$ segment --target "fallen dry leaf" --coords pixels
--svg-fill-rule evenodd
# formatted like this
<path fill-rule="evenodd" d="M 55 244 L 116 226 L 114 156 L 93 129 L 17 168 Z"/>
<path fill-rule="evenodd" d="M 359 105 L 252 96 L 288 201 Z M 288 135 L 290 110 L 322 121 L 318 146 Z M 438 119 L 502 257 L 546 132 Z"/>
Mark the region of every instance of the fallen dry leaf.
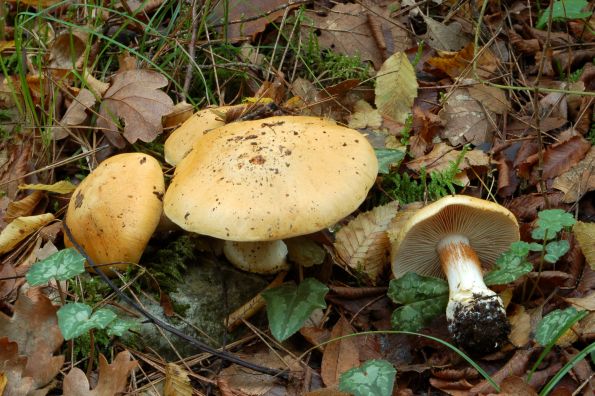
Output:
<path fill-rule="evenodd" d="M 64 355 L 54 356 L 54 354 L 63 343 L 63 337 L 58 327 L 56 313 L 57 309 L 46 296 L 40 293 L 29 293 L 35 296 L 20 294 L 15 304 L 14 313 L 11 318 L 0 311 L 0 334 L 7 336 L 9 340 L 18 343 L 19 353 L 27 357 L 27 362 L 23 375 L 33 379 L 33 388 L 39 389 L 48 384 L 58 373 L 64 361 Z"/>
<path fill-rule="evenodd" d="M 592 312 L 595 311 L 595 291 L 586 296 L 578 298 L 565 298 L 565 300 L 579 310 L 587 310 Z M 595 239 L 592 239 L 592 242 L 595 241 Z"/>
<path fill-rule="evenodd" d="M 433 57 L 428 60 L 428 64 L 444 72 L 453 79 L 457 78 L 461 79 L 473 77 L 471 64 L 474 57 L 474 45 L 472 41 L 462 50 L 455 53 L 443 53 L 438 57 Z M 497 68 L 499 63 L 498 59 L 489 48 L 485 49 L 481 48 L 477 50 L 478 57 L 475 61 L 477 75 L 485 79 L 490 77 Z"/>
<path fill-rule="evenodd" d="M 69 135 L 68 128 L 75 127 L 83 124 L 88 117 L 87 110 L 96 104 L 96 98 L 92 92 L 84 88 L 83 88 L 73 100 L 60 121 L 58 126 L 52 129 L 53 138 L 57 140 L 65 138 Z"/>
<path fill-rule="evenodd" d="M 93 390 L 90 390 L 89 382 L 83 371 L 77 368 L 73 368 L 64 378 L 63 387 L 64 396 L 112 396 L 124 391 L 131 371 L 138 365 L 137 361 L 132 360 L 129 351 L 121 351 L 115 358 L 112 364 L 108 364 L 107 360 L 101 353 L 99 356 L 99 373 L 97 383 Z"/>
<path fill-rule="evenodd" d="M 465 396 L 469 395 L 469 391 L 472 387 L 473 389 L 473 385 L 465 379 L 453 380 L 447 380 L 436 378 L 430 378 L 429 383 L 434 387 L 449 395 L 454 396 Z"/>
<path fill-rule="evenodd" d="M 187 371 L 180 366 L 174 363 L 168 363 L 165 367 L 165 380 L 163 396 L 192 396 L 193 392 L 189 377 Z"/>
<path fill-rule="evenodd" d="M 354 111 L 350 117 L 348 126 L 355 129 L 372 128 L 379 128 L 382 124 L 382 117 L 377 109 L 375 109 L 367 102 L 363 100 L 358 100 L 354 107 Z"/>
<path fill-rule="evenodd" d="M 0 151 L 2 154 L 2 160 L 0 166 L 0 191 L 10 199 L 15 200 L 18 190 L 17 185 L 24 182 L 24 175 L 28 173 L 29 169 L 29 162 L 32 156 L 32 140 L 20 135 L 12 135 L 10 141 L 12 142 L 4 142 L 0 143 Z"/>
<path fill-rule="evenodd" d="M 18 217 L 31 215 L 36 206 L 40 202 L 44 195 L 43 191 L 35 191 L 21 200 L 9 203 L 4 218 L 7 221 L 11 221 Z"/>
<path fill-rule="evenodd" d="M 497 384 L 501 384 L 504 380 L 512 375 L 519 376 L 523 375 L 528 367 L 529 361 L 534 351 L 534 348 L 527 349 L 518 349 L 509 361 L 496 372 L 490 376 Z M 471 394 L 494 392 L 495 390 L 487 380 L 483 380 L 473 387 L 470 391 Z"/>
<path fill-rule="evenodd" d="M 469 43 L 469 39 L 462 31 L 462 25 L 456 21 L 448 25 L 439 22 L 428 16 L 424 15 L 423 18 L 427 26 L 426 37 L 430 46 L 436 50 L 445 51 L 459 51 L 465 47 Z"/>
<path fill-rule="evenodd" d="M 531 328 L 531 324 L 530 315 L 527 313 L 522 305 L 514 305 L 513 309 L 508 317 L 511 327 L 511 331 L 509 337 L 510 342 L 518 348 L 520 348 L 528 344 L 530 340 Z"/>
<path fill-rule="evenodd" d="M 399 210 L 399 203 L 395 201 L 382 206 L 377 207 L 370 211 L 360 214 L 337 232 L 334 247 L 338 257 L 344 265 L 360 273 L 365 274 L 374 286 L 390 261 L 388 258 L 390 245 L 386 230 L 389 224 Z"/>
<path fill-rule="evenodd" d="M 306 26 L 319 31 L 318 41 L 320 48 L 330 48 L 336 53 L 352 56 L 356 56 L 363 61 L 371 61 L 376 69 L 380 68 L 384 60 L 383 53 L 392 54 L 400 51 L 404 51 L 412 45 L 406 29 L 388 15 L 387 11 L 368 1 L 365 5 L 355 3 L 337 4 L 328 11 L 328 15 L 322 16 L 310 11 L 306 13 L 307 20 L 312 22 Z M 386 49 L 380 48 L 378 42 L 374 37 L 371 25 L 368 20 L 369 13 L 373 18 L 378 16 L 380 26 L 375 27 L 381 31 Z M 302 29 L 308 33 L 307 29 Z M 307 36 L 303 39 L 308 40 Z M 382 19 L 383 15 L 386 19 Z"/>
<path fill-rule="evenodd" d="M 578 221 L 573 227 L 573 230 L 580 247 L 585 257 L 585 258 L 591 269 L 595 270 L 595 244 L 592 242 L 595 241 L 595 223 L 587 223 Z"/>
<path fill-rule="evenodd" d="M 482 84 L 475 84 L 467 87 L 470 96 L 483 105 L 487 109 L 498 114 L 503 114 L 508 111 L 510 106 L 506 97 L 505 91 L 499 88 Z"/>
<path fill-rule="evenodd" d="M 350 369 L 359 366 L 360 362 L 358 344 L 354 337 L 347 337 L 330 343 L 325 346 L 321 367 L 321 376 L 324 383 L 327 387 L 336 387 L 339 382 L 340 375 Z M 333 339 L 355 333 L 349 322 L 344 317 L 340 317 L 339 321 L 336 323 L 331 332 L 331 339 Z"/>
<path fill-rule="evenodd" d="M 562 202 L 571 203 L 575 202 L 588 192 L 595 190 L 595 146 L 592 146 L 586 156 L 578 163 L 568 171 L 558 176 L 554 179 L 552 187 L 565 193 Z"/>
<path fill-rule="evenodd" d="M 502 396 L 537 396 L 537 392 L 519 376 L 511 376 L 504 379 L 501 384 L 501 392 L 497 395 Z"/>
<path fill-rule="evenodd" d="M 64 70 L 80 69 L 83 63 L 85 52 L 89 46 L 87 33 L 81 30 L 68 29 L 68 30 L 58 35 L 50 44 L 48 58 L 49 63 L 48 68 L 53 69 L 66 69 Z"/>
<path fill-rule="evenodd" d="M 16 282 L 16 278 L 17 274 L 12 265 L 8 263 L 4 263 L 0 268 L 0 300 L 4 300 L 8 296 L 15 291 Z"/>
<path fill-rule="evenodd" d="M 382 65 L 377 75 L 375 90 L 375 104 L 380 114 L 400 123 L 405 123 L 412 110 L 413 102 L 417 94 L 418 85 L 414 69 L 407 56 L 404 52 L 397 52 L 389 57 Z"/>
<path fill-rule="evenodd" d="M 77 187 L 68 180 L 62 180 L 50 185 L 44 184 L 27 184 L 19 185 L 18 188 L 22 190 L 31 190 L 46 191 L 59 194 L 67 194 L 73 192 Z"/>
<path fill-rule="evenodd" d="M 452 163 L 456 162 L 462 151 L 454 149 L 446 143 L 440 143 L 435 145 L 431 152 L 426 155 L 417 158 L 408 162 L 407 167 L 412 170 L 418 172 L 424 167 L 428 174 L 432 172 L 441 172 L 449 168 Z M 488 166 L 489 162 L 489 158 L 487 154 L 482 151 L 477 149 L 466 151 L 464 158 L 459 165 L 459 170 L 463 171 L 471 167 Z"/>
<path fill-rule="evenodd" d="M 491 111 L 483 107 L 481 103 L 471 96 L 467 88 L 455 88 L 455 90 L 449 94 L 439 114 L 441 118 L 445 123 L 445 127 L 442 133 L 442 138 L 447 138 L 452 146 L 456 146 L 470 143 L 476 146 L 480 145 L 491 140 L 492 125 L 489 120 L 495 120 L 495 114 Z"/>
<path fill-rule="evenodd" d="M 54 215 L 50 213 L 46 213 L 41 215 L 20 217 L 15 219 L 4 228 L 0 234 L 0 254 L 8 252 L 19 243 L 36 231 L 53 220 L 54 220 Z"/>
<path fill-rule="evenodd" d="M 124 123 L 123 137 L 132 144 L 138 140 L 151 143 L 163 130 L 161 117 L 169 113 L 173 106 L 173 102 L 169 96 L 159 89 L 167 85 L 168 81 L 162 74 L 148 70 L 129 70 L 115 75 L 111 86 L 105 94 L 99 112 L 97 126 L 102 129 L 112 144 L 119 148 L 123 148 L 126 144 L 118 130 L 119 119 Z"/>
<path fill-rule="evenodd" d="M 582 160 L 591 148 L 591 143 L 581 136 L 574 136 L 566 140 L 548 146 L 543 154 L 543 178 L 547 179 L 559 176 L 577 164 L 581 160 Z M 532 182 L 536 183 L 538 179 L 537 169 L 533 169 L 531 176 Z"/>
<path fill-rule="evenodd" d="M 19 355 L 17 342 L 10 342 L 7 337 L 2 337 L 0 340 L 0 372 L 4 377 L 4 387 L 2 395 L 28 395 L 30 391 L 34 389 L 33 384 L 33 379 L 24 374 L 27 361 L 27 357 Z"/>

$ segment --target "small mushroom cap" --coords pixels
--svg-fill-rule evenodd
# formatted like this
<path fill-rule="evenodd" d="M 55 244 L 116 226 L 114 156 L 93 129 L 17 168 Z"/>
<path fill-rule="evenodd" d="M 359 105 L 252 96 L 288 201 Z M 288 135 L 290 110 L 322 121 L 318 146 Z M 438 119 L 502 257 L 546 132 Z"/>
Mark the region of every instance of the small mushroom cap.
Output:
<path fill-rule="evenodd" d="M 187 154 L 191 149 L 195 142 L 208 131 L 221 126 L 225 125 L 224 115 L 229 111 L 242 106 L 239 106 L 224 106 L 204 109 L 197 112 L 190 117 L 169 136 L 164 145 L 164 157 L 166 162 L 174 166 L 178 164 Z"/>
<path fill-rule="evenodd" d="M 445 237 L 450 234 L 461 234 L 469 239 L 470 245 L 477 254 L 482 264 L 491 266 L 499 255 L 506 250 L 512 242 L 518 241 L 520 237 L 518 224 L 516 218 L 509 210 L 498 204 L 488 201 L 464 195 L 457 195 L 442 198 L 420 209 L 397 229 L 388 231 L 391 242 L 391 257 L 393 274 L 398 278 L 409 272 L 414 272 L 422 275 L 444 277 L 437 251 L 437 244 Z"/>
<path fill-rule="evenodd" d="M 203 136 L 180 164 L 164 198 L 164 211 L 169 218 L 185 230 L 232 241 L 260 241 L 281 239 L 315 232 L 335 223 L 355 210 L 365 198 L 376 179 L 378 163 L 373 148 L 358 131 L 343 127 L 322 118 L 297 116 L 280 116 L 260 120 L 232 123 L 216 129 Z"/>
<path fill-rule="evenodd" d="M 141 153 L 129 153 L 112 156 L 104 161 L 80 183 L 74 192 L 69 203 L 65 221 L 75 239 L 84 249 L 97 265 L 115 262 L 138 262 L 159 221 L 162 210 L 162 199 L 164 191 L 164 177 L 158 161 L 149 155 Z M 65 236 L 65 246 L 72 246 L 71 241 Z M 126 268 L 126 264 L 112 266 L 116 268 Z"/>

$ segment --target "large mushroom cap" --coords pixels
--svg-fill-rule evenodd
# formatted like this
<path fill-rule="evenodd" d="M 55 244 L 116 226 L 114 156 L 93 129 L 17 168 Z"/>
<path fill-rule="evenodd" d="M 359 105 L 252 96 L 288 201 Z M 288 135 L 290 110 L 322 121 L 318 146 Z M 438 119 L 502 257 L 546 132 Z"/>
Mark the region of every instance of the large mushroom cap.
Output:
<path fill-rule="evenodd" d="M 65 221 L 74 238 L 97 264 L 104 264 L 114 262 L 138 262 L 159 221 L 162 210 L 162 198 L 164 191 L 164 177 L 158 161 L 149 155 L 141 153 L 128 153 L 114 156 L 105 160 L 81 182 L 74 192 L 69 203 Z M 71 247 L 71 243 L 65 236 L 65 244 Z M 123 264 L 112 267 L 122 268 L 127 266 Z"/>
<path fill-rule="evenodd" d="M 209 108 L 198 111 L 189 118 L 169 136 L 164 145 L 164 155 L 165 161 L 171 165 L 177 165 L 187 154 L 191 149 L 196 140 L 203 136 L 204 133 L 212 129 L 225 125 L 224 115 L 229 111 L 243 106 L 239 105 L 237 106 L 224 106 L 213 108 Z"/>
<path fill-rule="evenodd" d="M 234 241 L 252 241 L 273 240 L 315 232 L 336 222 L 356 209 L 365 198 L 377 175 L 377 160 L 372 147 L 359 132 L 316 117 L 281 116 L 259 120 L 234 123 L 220 127 L 204 135 L 180 164 L 164 198 L 164 212 L 171 220 L 186 230 Z"/>
<path fill-rule="evenodd" d="M 393 274 L 398 278 L 409 272 L 414 272 L 423 275 L 440 277 L 444 278 L 436 248 L 438 243 L 446 236 L 454 234 L 461 234 L 467 237 L 471 246 L 483 264 L 491 265 L 501 253 L 508 249 L 511 243 L 519 240 L 519 228 L 515 216 L 508 210 L 498 204 L 480 199 L 462 195 L 445 197 L 419 210 L 397 229 L 389 232 L 392 247 L 391 256 Z"/>

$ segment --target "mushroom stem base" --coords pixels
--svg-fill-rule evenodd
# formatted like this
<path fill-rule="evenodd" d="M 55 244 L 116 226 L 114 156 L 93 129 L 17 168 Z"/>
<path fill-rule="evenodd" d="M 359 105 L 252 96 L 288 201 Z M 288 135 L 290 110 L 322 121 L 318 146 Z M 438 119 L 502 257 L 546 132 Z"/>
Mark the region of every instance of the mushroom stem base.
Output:
<path fill-rule="evenodd" d="M 499 296 L 485 285 L 479 259 L 477 255 L 470 245 L 468 239 L 460 235 L 450 235 L 442 240 L 437 247 L 443 269 L 447 277 L 449 285 L 449 302 L 447 308 L 447 318 L 449 331 L 454 341 L 471 354 L 485 354 L 490 353 L 498 349 L 507 341 L 510 328 L 502 302 Z"/>

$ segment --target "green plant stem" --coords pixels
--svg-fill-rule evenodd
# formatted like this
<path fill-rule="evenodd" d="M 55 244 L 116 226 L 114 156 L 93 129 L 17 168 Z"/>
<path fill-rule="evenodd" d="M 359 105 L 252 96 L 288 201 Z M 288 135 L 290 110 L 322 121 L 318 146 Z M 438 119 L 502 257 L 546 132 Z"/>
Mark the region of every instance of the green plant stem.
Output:
<path fill-rule="evenodd" d="M 544 236 L 542 244 L 542 250 L 540 254 L 540 258 L 538 270 L 536 279 L 533 282 L 533 284 L 531 290 L 529 294 L 528 299 L 531 299 L 536 289 L 539 282 L 540 278 L 543 268 L 545 254 L 546 250 L 547 234 L 547 229 L 544 233 Z"/>
<path fill-rule="evenodd" d="M 570 361 L 564 365 L 544 387 L 539 394 L 539 396 L 544 396 L 548 395 L 563 377 L 579 362 L 583 359 L 589 354 L 595 351 L 595 342 L 592 343 L 580 352 Z"/>
<path fill-rule="evenodd" d="M 453 345 L 445 341 L 435 337 L 414 332 L 394 330 L 387 330 L 385 331 L 368 331 L 350 334 L 332 339 L 313 346 L 300 355 L 297 360 L 301 361 L 303 358 L 314 350 L 320 348 L 320 347 L 349 337 L 370 335 L 383 334 L 400 334 L 417 336 L 429 339 L 439 343 L 449 348 L 455 352 L 465 360 L 483 376 L 498 393 L 500 392 L 500 386 L 491 378 L 489 374 L 470 357 L 461 350 Z"/>

